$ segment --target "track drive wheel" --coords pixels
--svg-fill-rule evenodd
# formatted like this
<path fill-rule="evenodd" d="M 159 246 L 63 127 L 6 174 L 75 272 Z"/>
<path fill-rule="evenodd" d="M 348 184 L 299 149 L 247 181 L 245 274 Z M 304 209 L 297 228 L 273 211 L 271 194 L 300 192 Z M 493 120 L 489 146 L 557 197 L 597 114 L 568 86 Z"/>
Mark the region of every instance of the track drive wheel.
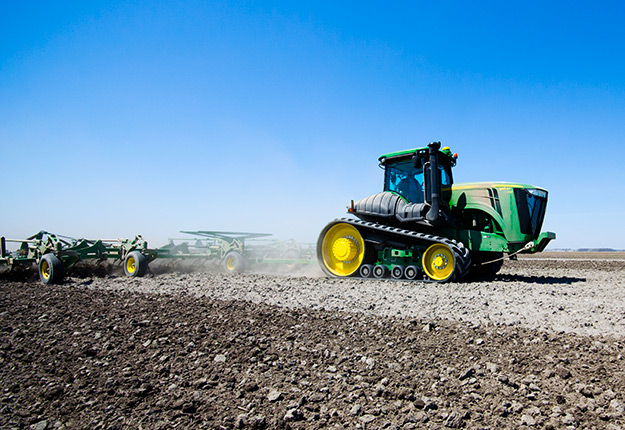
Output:
<path fill-rule="evenodd" d="M 146 274 L 148 267 L 148 262 L 146 257 L 139 251 L 135 250 L 128 253 L 124 261 L 124 271 L 126 276 L 131 277 L 142 277 Z"/>
<path fill-rule="evenodd" d="M 63 280 L 65 270 L 64 263 L 55 255 L 51 253 L 47 253 L 42 256 L 39 263 L 38 268 L 40 279 L 43 284 L 61 284 Z"/>
<path fill-rule="evenodd" d="M 440 243 L 436 243 L 427 248 L 427 249 L 423 255 L 422 260 L 423 269 L 426 275 L 432 280 L 439 282 L 444 282 L 452 279 L 455 271 L 455 257 L 453 251 L 446 245 Z"/>
<path fill-rule="evenodd" d="M 332 276 L 344 277 L 349 276 L 357 272 L 363 262 L 365 254 L 365 243 L 360 232 L 353 226 L 347 223 L 340 222 L 335 224 L 329 224 L 321 233 L 317 243 L 317 256 L 323 271 Z"/>
<path fill-rule="evenodd" d="M 244 268 L 244 261 L 243 257 L 239 252 L 235 251 L 230 251 L 225 257 L 222 264 L 224 270 L 228 273 L 239 273 L 243 272 Z"/>

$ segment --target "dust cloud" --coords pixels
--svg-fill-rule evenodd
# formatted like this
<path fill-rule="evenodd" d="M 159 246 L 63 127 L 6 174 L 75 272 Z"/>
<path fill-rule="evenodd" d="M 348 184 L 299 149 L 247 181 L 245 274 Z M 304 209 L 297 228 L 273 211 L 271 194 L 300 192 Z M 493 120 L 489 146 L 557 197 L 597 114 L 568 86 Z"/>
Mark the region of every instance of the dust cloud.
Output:
<path fill-rule="evenodd" d="M 316 258 L 312 258 L 305 263 L 259 263 L 255 262 L 247 263 L 242 272 L 252 274 L 259 274 L 289 276 L 294 277 L 312 277 L 316 278 L 325 276 L 318 263 Z M 203 259 L 186 260 L 178 259 L 167 260 L 163 259 L 159 260 L 157 259 L 149 264 L 150 272 L 154 275 L 159 275 L 167 273 L 228 273 L 219 262 Z"/>

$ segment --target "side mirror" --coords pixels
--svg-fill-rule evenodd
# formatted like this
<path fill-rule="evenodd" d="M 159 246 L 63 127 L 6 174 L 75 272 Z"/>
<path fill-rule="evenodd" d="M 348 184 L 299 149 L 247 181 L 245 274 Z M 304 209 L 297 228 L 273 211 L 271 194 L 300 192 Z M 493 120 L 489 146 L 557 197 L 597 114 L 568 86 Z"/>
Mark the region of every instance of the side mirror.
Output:
<path fill-rule="evenodd" d="M 414 168 L 419 169 L 423 168 L 423 158 L 418 156 L 419 155 L 414 155 L 412 158 L 413 166 Z"/>

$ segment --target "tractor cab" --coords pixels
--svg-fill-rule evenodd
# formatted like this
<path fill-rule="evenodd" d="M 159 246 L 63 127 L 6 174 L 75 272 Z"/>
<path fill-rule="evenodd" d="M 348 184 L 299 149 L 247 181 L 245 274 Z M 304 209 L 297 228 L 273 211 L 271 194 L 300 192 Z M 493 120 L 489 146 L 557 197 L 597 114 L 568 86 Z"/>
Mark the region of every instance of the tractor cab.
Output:
<path fill-rule="evenodd" d="M 379 158 L 380 167 L 384 169 L 384 187 L 383 191 L 360 200 L 349 208 L 349 212 L 366 221 L 373 221 L 383 219 L 390 225 L 411 222 L 428 226 L 437 226 L 447 223 L 449 216 L 449 205 L 453 180 L 451 169 L 455 165 L 457 156 L 447 148 L 440 149 L 440 142 L 432 142 L 427 147 L 403 151 L 384 155 Z"/>
<path fill-rule="evenodd" d="M 384 191 L 395 192 L 411 203 L 432 203 L 432 195 L 437 194 L 442 197 L 442 201 L 447 207 L 451 196 L 451 188 L 453 184 L 452 167 L 456 165 L 457 154 L 452 155 L 448 146 L 439 151 L 440 142 L 432 142 L 430 147 L 410 150 L 384 155 L 379 158 L 381 168 L 385 169 L 384 180 Z M 435 158 L 435 164 L 430 160 L 431 156 Z M 433 153 L 428 149 L 433 146 Z M 435 169 L 431 169 L 433 165 L 437 165 Z"/>

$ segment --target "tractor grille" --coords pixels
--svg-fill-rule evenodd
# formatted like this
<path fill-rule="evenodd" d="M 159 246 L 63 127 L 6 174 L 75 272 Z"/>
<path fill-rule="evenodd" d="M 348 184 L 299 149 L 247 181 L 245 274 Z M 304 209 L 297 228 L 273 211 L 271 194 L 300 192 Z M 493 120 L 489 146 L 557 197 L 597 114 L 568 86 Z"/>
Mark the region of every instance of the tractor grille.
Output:
<path fill-rule="evenodd" d="M 514 190 L 517 206 L 521 232 L 524 234 L 534 237 L 538 236 L 542 227 L 547 201 L 547 192 L 543 190 L 535 189 L 516 188 Z"/>

